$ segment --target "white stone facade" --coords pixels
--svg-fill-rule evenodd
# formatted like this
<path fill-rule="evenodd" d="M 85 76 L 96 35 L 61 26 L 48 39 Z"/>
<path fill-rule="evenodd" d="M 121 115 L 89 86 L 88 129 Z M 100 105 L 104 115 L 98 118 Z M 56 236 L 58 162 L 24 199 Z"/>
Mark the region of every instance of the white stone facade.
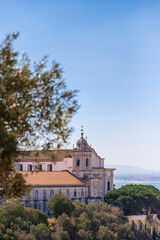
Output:
<path fill-rule="evenodd" d="M 90 202 L 103 201 L 105 194 L 109 191 L 113 190 L 113 177 L 114 179 L 113 171 L 116 169 L 107 168 L 106 170 L 104 167 L 104 159 L 97 155 L 94 149 L 89 146 L 87 142 L 83 137 L 83 133 L 81 133 L 81 138 L 77 142 L 76 148 L 71 150 L 67 150 L 67 154 L 61 154 L 62 156 L 55 162 L 52 161 L 50 157 L 40 154 L 40 157 L 37 156 L 38 162 L 33 159 L 29 157 L 25 158 L 21 157 L 16 165 L 16 170 L 21 171 L 33 171 L 37 170 L 46 171 L 60 171 L 67 170 L 81 181 L 85 185 L 83 186 L 76 185 L 74 186 L 70 185 L 66 186 L 52 186 L 54 185 L 46 186 L 34 185 L 30 193 L 30 195 L 26 196 L 21 199 L 25 204 L 25 205 L 30 207 L 37 208 L 45 212 L 48 212 L 47 205 L 47 200 L 55 194 L 60 192 L 68 196 L 73 200 L 78 200 L 86 203 Z M 57 156 L 60 155 L 58 152 Z M 63 152 L 61 149 L 61 153 Z"/>
<path fill-rule="evenodd" d="M 47 203 L 50 198 L 56 194 L 61 193 L 71 198 L 73 201 L 78 200 L 84 203 L 86 203 L 86 199 L 88 195 L 88 190 L 86 187 L 74 186 L 75 187 L 68 186 L 62 187 L 56 186 L 58 187 L 48 186 L 34 186 L 34 187 L 27 196 L 25 196 L 20 199 L 24 204 L 27 207 L 38 209 L 47 213 L 48 214 L 49 213 Z"/>

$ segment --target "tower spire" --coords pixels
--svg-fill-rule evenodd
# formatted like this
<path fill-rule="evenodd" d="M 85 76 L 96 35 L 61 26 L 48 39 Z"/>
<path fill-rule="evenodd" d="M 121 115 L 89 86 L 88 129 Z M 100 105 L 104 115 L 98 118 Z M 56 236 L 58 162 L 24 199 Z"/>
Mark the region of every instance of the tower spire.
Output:
<path fill-rule="evenodd" d="M 81 137 L 83 138 L 84 133 L 83 126 L 82 124 L 81 129 Z"/>

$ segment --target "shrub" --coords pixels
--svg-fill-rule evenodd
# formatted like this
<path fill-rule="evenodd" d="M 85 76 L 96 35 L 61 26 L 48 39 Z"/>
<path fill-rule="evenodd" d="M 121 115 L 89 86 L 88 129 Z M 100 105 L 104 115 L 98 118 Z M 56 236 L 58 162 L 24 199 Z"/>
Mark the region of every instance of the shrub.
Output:
<path fill-rule="evenodd" d="M 69 197 L 68 197 L 63 194 L 55 194 L 54 196 L 49 199 L 48 204 L 49 210 L 53 215 L 54 217 L 58 218 L 58 216 L 63 214 L 64 213 L 68 215 L 69 216 L 70 216 L 75 207 L 73 203 L 72 202 Z"/>

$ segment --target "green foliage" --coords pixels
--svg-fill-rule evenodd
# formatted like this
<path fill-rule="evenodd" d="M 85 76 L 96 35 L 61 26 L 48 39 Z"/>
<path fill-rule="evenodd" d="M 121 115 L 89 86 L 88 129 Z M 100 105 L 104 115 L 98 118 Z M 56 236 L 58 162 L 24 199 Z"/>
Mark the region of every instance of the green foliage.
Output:
<path fill-rule="evenodd" d="M 142 229 L 138 231 L 135 231 L 136 240 L 138 239 L 139 240 L 145 240 L 143 239 L 147 240 L 145 239 L 149 240 L 152 240 L 152 236 L 151 236 L 143 230 Z"/>
<path fill-rule="evenodd" d="M 87 214 L 88 210 L 87 205 L 83 203 L 82 203 L 79 201 L 75 201 L 74 204 L 75 208 L 72 213 L 72 216 L 76 218 L 78 218 L 82 213 L 86 212 Z"/>
<path fill-rule="evenodd" d="M 70 216 L 69 216 L 64 213 L 57 218 L 53 218 L 53 221 L 47 221 L 45 214 L 37 210 L 33 210 L 29 208 L 25 208 L 19 201 L 15 200 L 11 200 L 4 203 L 0 209 L 0 216 L 2 216 L 2 220 L 0 217 L 0 240 L 68 240 L 134 240 L 152 240 L 151 236 L 147 235 L 143 230 L 137 231 L 136 230 L 132 231 L 131 226 L 127 223 L 127 219 L 124 215 L 122 211 L 118 207 L 114 207 L 110 205 L 102 203 L 103 202 L 93 204 L 93 203 L 86 205 L 77 201 L 74 203 L 75 207 Z"/>
<path fill-rule="evenodd" d="M 84 230 L 85 229 L 80 229 L 78 233 L 77 234 L 77 240 L 92 240 L 93 238 L 88 234 L 90 233 Z"/>
<path fill-rule="evenodd" d="M 15 239 L 15 235 L 13 231 L 12 230 L 7 228 L 6 230 L 6 234 L 7 234 L 9 239 Z"/>
<path fill-rule="evenodd" d="M 0 227 L 1 225 L 1 224 L 6 226 L 8 221 L 7 222 L 7 218 L 6 213 L 4 209 L 0 208 Z"/>
<path fill-rule="evenodd" d="M 127 224 L 121 224 L 121 226 L 119 226 L 118 235 L 118 239 L 121 240 L 127 240 L 125 239 L 129 240 L 136 239 L 134 234 L 131 230 L 131 226 L 130 225 L 126 223 Z"/>
<path fill-rule="evenodd" d="M 50 234 L 50 232 L 47 226 L 43 223 L 39 224 L 38 224 L 35 229 L 36 230 L 36 234 L 37 240 L 41 240 L 48 239 Z"/>
<path fill-rule="evenodd" d="M 84 239 L 86 238 L 87 240 L 87 236 L 88 234 L 88 239 L 94 240 L 105 239 L 113 239 L 117 240 L 128 239 L 132 240 L 136 239 L 134 234 L 131 230 L 131 226 L 125 222 L 128 220 L 124 217 L 124 216 L 123 212 L 117 207 L 113 207 L 110 205 L 102 203 L 103 202 L 93 204 L 91 203 L 87 205 L 83 205 L 85 204 L 79 202 L 75 202 L 75 208 L 72 214 L 74 217 L 76 226 L 77 226 L 79 230 L 77 233 L 77 239 L 83 239 L 82 235 L 84 235 Z"/>
<path fill-rule="evenodd" d="M 59 193 L 61 194 L 56 194 L 52 197 L 49 199 L 48 204 L 49 209 L 50 213 L 52 213 L 54 217 L 58 218 L 58 216 L 64 214 L 62 213 L 66 213 L 69 217 L 70 216 L 75 207 L 74 206 L 73 202 L 71 201 L 69 197 L 65 196 L 66 195 Z"/>
<path fill-rule="evenodd" d="M 68 233 L 68 232 L 63 230 L 63 228 L 57 228 L 56 232 L 53 234 L 52 235 L 52 239 L 55 240 L 63 240 L 61 239 L 66 240 L 70 240 Z"/>
<path fill-rule="evenodd" d="M 5 224 L 6 227 L 10 228 L 15 227 L 15 225 L 18 221 L 19 218 L 21 218 L 21 220 L 25 220 L 26 219 L 25 210 L 23 205 L 20 201 L 16 200 L 8 200 L 2 204 L 2 207 L 1 211 L 3 211 L 4 217 L 1 219 L 5 219 L 7 220 Z"/>
<path fill-rule="evenodd" d="M 0 186 L 2 189 L 0 193 L 1 198 L 5 197 L 9 198 L 20 197 L 26 192 L 27 188 L 26 182 L 21 174 L 14 171 L 14 162 L 18 160 L 17 157 L 19 149 L 36 149 L 40 147 L 47 149 L 54 147 L 60 147 L 68 138 L 73 129 L 69 127 L 69 123 L 73 115 L 78 109 L 79 107 L 75 98 L 78 91 L 71 91 L 67 89 L 64 79 L 62 77 L 63 71 L 55 61 L 49 70 L 47 70 L 47 57 L 44 57 L 39 63 L 32 66 L 31 65 L 29 60 L 25 54 L 21 57 L 18 52 L 13 49 L 13 41 L 17 39 L 18 34 L 13 34 L 7 36 L 3 43 L 0 46 L 0 133 Z"/>
<path fill-rule="evenodd" d="M 41 223 L 45 223 L 43 224 L 48 225 L 48 218 L 47 214 L 46 214 L 43 212 L 37 209 L 27 208 L 25 208 L 26 215 L 27 221 L 31 222 L 33 225 L 37 225 Z"/>
<path fill-rule="evenodd" d="M 70 240 L 74 240 L 76 236 L 76 229 L 75 225 L 74 225 L 69 217 L 64 213 L 62 215 L 58 217 L 55 227 L 57 230 L 62 228 L 64 232 L 68 232 L 68 234 L 70 238 Z"/>
<path fill-rule="evenodd" d="M 80 216 L 80 217 L 76 219 L 76 223 L 77 223 L 79 229 L 82 229 L 86 231 L 91 231 L 92 229 L 92 219 L 90 219 L 87 213 L 83 212 Z"/>
<path fill-rule="evenodd" d="M 122 207 L 125 214 L 126 215 L 130 215 L 139 213 L 144 209 L 148 210 L 151 209 L 153 210 L 160 205 L 160 191 L 156 188 L 154 186 L 148 185 L 135 185 L 131 184 L 122 187 L 118 189 L 114 189 L 113 191 L 107 193 L 105 197 L 105 202 L 116 206 Z"/>
<path fill-rule="evenodd" d="M 37 240 L 35 236 L 27 232 L 19 230 L 20 231 L 15 232 L 16 240 Z"/>
<path fill-rule="evenodd" d="M 97 235 L 97 240 L 117 240 L 117 233 L 114 233 L 107 228 L 109 227 L 100 226 L 100 228 Z"/>

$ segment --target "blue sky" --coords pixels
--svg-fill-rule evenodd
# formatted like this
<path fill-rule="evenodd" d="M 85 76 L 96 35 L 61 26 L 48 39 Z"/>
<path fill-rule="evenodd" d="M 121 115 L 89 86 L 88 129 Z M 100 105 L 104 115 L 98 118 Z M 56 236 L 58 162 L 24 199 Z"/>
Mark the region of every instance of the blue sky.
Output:
<path fill-rule="evenodd" d="M 71 123 L 75 130 L 70 139 L 70 147 L 79 138 L 81 125 L 84 126 L 85 134 L 88 138 L 88 142 L 94 147 L 98 154 L 106 159 L 106 164 L 125 164 L 160 170 L 160 63 L 160 1 L 134 0 L 104 0 L 106 1 L 84 0 L 75 1 L 67 0 L 58 0 L 60 1 L 48 0 L 44 1 L 38 0 L 29 0 L 25 1 L 19 0 L 0 0 L 0 40 L 2 41 L 7 33 L 19 31 L 20 36 L 15 46 L 20 53 L 26 52 L 32 61 L 38 61 L 46 54 L 50 56 L 50 61 L 55 60 L 60 63 L 65 72 L 64 77 L 69 88 L 81 90 L 78 98 L 81 106 L 80 110 L 73 119 Z"/>

